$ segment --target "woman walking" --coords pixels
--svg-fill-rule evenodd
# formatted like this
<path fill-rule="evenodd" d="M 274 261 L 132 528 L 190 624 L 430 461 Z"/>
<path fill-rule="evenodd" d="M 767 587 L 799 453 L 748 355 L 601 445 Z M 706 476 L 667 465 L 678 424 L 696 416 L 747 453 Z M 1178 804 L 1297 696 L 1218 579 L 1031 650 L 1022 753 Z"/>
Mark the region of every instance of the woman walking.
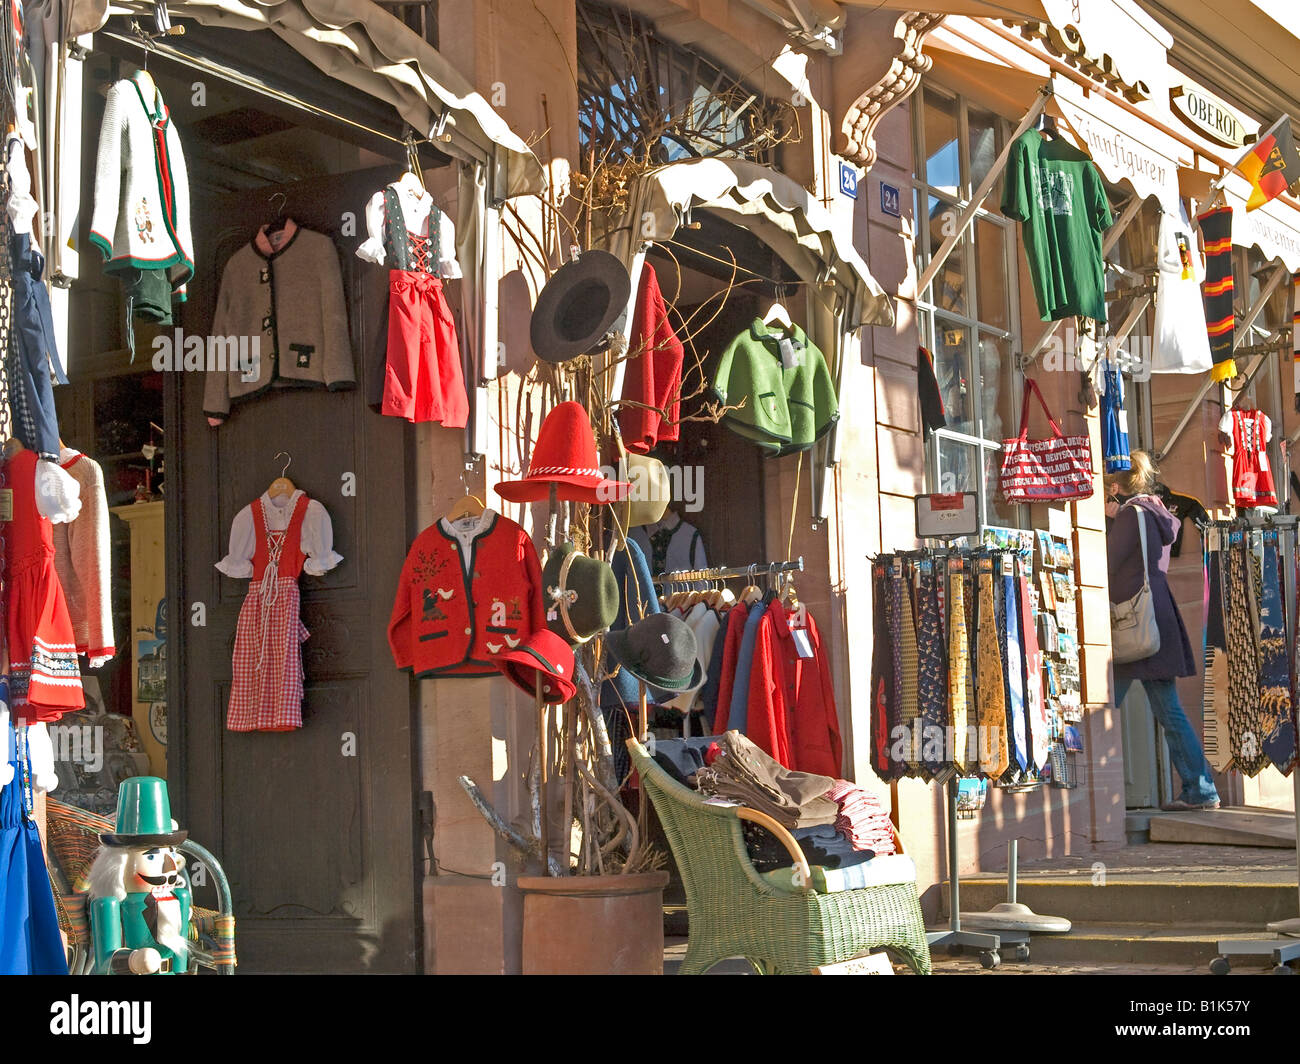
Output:
<path fill-rule="evenodd" d="M 1115 704 L 1120 706 L 1133 681 L 1142 683 L 1155 716 L 1165 732 L 1173 766 L 1182 781 L 1180 797 L 1162 808 L 1179 810 L 1219 808 L 1219 798 L 1201 745 L 1179 701 L 1175 678 L 1195 675 L 1196 667 L 1188 636 L 1167 579 L 1171 547 L 1180 524 L 1154 493 L 1159 471 L 1147 451 L 1132 451 L 1130 470 L 1107 476 L 1108 556 L 1110 601 L 1119 604 L 1136 595 L 1148 578 L 1160 637 L 1160 648 L 1150 657 L 1114 666 Z M 1139 520 L 1145 522 L 1146 552 L 1144 557 Z"/>

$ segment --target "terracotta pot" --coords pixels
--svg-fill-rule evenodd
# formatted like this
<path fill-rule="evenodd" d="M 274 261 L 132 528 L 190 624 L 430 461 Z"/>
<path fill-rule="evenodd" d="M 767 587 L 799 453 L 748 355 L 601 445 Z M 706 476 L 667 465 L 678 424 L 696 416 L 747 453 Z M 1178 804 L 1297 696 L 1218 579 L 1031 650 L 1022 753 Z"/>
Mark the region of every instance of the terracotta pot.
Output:
<path fill-rule="evenodd" d="M 663 971 L 663 924 L 662 895 L 669 876 L 664 871 L 632 875 L 584 877 L 520 877 L 517 882 L 524 895 L 522 958 L 524 974 L 571 975 L 661 975 Z"/>

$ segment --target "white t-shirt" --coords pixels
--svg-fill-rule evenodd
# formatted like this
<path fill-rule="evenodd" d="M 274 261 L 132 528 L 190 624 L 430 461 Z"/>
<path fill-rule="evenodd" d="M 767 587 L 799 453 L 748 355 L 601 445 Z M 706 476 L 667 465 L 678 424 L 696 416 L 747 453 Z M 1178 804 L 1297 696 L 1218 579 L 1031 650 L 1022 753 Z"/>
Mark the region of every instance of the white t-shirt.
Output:
<path fill-rule="evenodd" d="M 1161 215 L 1157 248 L 1158 271 L 1151 371 L 1157 373 L 1199 373 L 1211 371 L 1212 361 L 1200 284 L 1204 278 L 1204 265 L 1192 227 L 1180 203 L 1178 217 L 1166 211 Z"/>

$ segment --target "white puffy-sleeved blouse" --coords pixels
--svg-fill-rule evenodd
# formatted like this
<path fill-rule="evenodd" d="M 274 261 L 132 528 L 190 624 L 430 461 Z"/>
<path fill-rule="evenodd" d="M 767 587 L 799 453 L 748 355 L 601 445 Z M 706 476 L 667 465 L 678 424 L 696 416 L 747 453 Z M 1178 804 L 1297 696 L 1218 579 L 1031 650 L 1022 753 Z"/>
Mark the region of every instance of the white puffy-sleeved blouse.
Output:
<path fill-rule="evenodd" d="M 298 499 L 304 493 L 299 490 L 288 496 L 272 498 L 265 492 L 256 502 L 246 506 L 238 512 L 231 525 L 228 553 L 214 566 L 226 575 L 238 579 L 251 578 L 254 570 L 253 561 L 256 545 L 256 530 L 253 512 L 253 506 L 263 506 L 267 529 L 271 531 L 283 531 L 287 528 Z M 334 568 L 344 559 L 333 550 L 332 522 L 326 509 L 317 500 L 309 499 L 300 534 L 300 546 L 306 557 L 304 569 L 308 575 L 321 576 Z"/>
<path fill-rule="evenodd" d="M 394 190 L 401 205 L 406 231 L 413 236 L 427 237 L 433 212 L 437 210 L 432 197 L 427 191 L 415 192 L 400 181 L 388 186 Z M 372 195 L 366 206 L 365 215 L 368 237 L 357 249 L 356 255 L 363 260 L 381 265 L 386 262 L 384 235 L 385 229 L 385 190 L 381 189 Z M 461 278 L 462 272 L 456 258 L 456 238 L 454 222 L 444 212 L 440 212 L 439 239 L 436 257 L 438 275 L 445 280 Z"/>

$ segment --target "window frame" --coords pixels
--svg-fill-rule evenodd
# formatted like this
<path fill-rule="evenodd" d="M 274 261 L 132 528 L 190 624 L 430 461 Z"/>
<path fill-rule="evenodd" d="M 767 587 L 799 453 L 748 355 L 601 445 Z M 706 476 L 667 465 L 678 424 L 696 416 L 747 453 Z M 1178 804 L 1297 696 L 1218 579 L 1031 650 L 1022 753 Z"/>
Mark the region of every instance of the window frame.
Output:
<path fill-rule="evenodd" d="M 946 319 L 966 331 L 965 353 L 974 394 L 970 399 L 978 435 L 942 427 L 931 433 L 926 448 L 926 480 L 929 490 L 942 492 L 941 449 L 944 444 L 976 447 L 981 471 L 975 482 L 981 526 L 1009 527 L 990 519 L 990 488 L 981 472 L 988 452 L 1002 452 L 1002 440 L 983 435 L 984 383 L 979 369 L 979 339 L 986 334 L 1007 347 L 1013 359 L 1021 351 L 1020 314 L 1019 226 L 990 203 L 992 191 L 969 224 L 965 238 L 955 246 L 949 258 L 961 255 L 967 313 L 960 313 L 937 306 L 933 294 L 936 277 L 927 292 L 916 292 L 917 325 L 922 346 L 937 353 L 936 332 L 940 319 Z M 917 221 L 914 259 L 918 278 L 931 260 L 929 231 L 921 232 L 922 221 L 929 218 L 928 202 L 932 197 L 960 216 L 970 203 L 975 190 L 971 172 L 970 102 L 962 93 L 923 80 L 912 97 L 913 173 L 912 177 L 914 216 Z M 930 95 L 955 103 L 958 170 L 957 196 L 929 183 L 927 150 L 925 142 L 925 100 Z M 1003 231 L 1003 260 L 1008 330 L 980 320 L 978 255 L 976 245 L 977 222 L 991 223 Z M 1018 432 L 1024 375 L 1018 364 L 1013 364 L 1007 377 L 1012 423 L 1003 427 L 1010 433 Z M 997 145 L 1005 146 L 1013 130 L 1007 119 L 983 107 L 978 110 L 993 117 Z M 1014 515 L 1013 527 L 1026 528 L 1027 508 L 1019 504 L 1004 504 Z M 1007 373 L 1008 367 L 1000 364 L 999 373 Z"/>

